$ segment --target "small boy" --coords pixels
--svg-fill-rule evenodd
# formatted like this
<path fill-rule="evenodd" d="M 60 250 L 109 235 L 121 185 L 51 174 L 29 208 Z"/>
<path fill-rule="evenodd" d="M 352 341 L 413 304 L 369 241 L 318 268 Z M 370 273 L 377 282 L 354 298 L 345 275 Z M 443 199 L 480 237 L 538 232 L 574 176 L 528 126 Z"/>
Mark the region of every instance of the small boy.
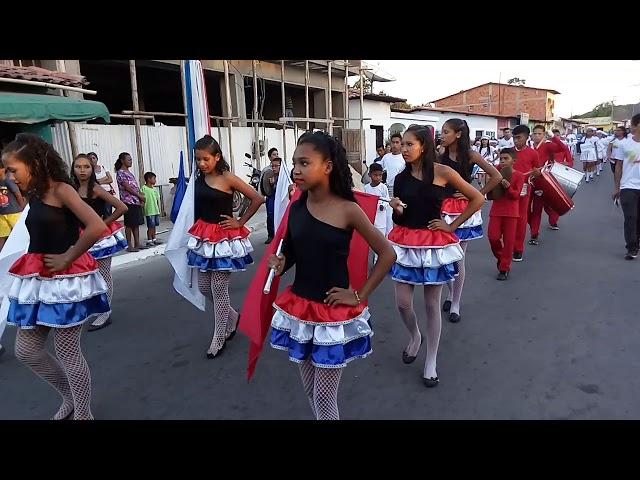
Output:
<path fill-rule="evenodd" d="M 0 162 L 0 249 L 1 251 L 6 241 L 19 219 L 22 211 L 26 203 L 19 189 L 15 183 L 6 177 L 5 169 Z"/>
<path fill-rule="evenodd" d="M 368 184 L 364 185 L 364 192 L 370 194 L 380 197 L 381 199 L 390 200 L 387 186 L 382 182 L 383 172 L 383 166 L 379 163 L 375 162 L 370 165 L 369 170 L 369 176 L 372 181 Z M 374 225 L 386 238 L 387 232 L 388 211 L 389 207 L 388 203 L 381 200 L 379 200 Z M 377 260 L 377 256 L 374 254 L 374 264 Z"/>
<path fill-rule="evenodd" d="M 511 180 L 503 179 L 501 183 L 505 190 L 503 197 L 493 201 L 490 212 L 490 217 L 488 229 L 488 237 L 492 252 L 498 261 L 497 265 L 499 272 L 496 280 L 503 281 L 508 279 L 512 263 L 514 245 L 519 214 L 519 201 L 524 182 L 524 175 L 513 168 L 517 154 L 515 148 L 505 148 L 500 153 L 500 163 L 498 170 L 508 168 L 512 169 Z"/>
<path fill-rule="evenodd" d="M 147 228 L 147 247 L 161 244 L 162 242 L 156 238 L 156 227 L 158 227 L 160 223 L 160 199 L 159 192 L 155 189 L 156 179 L 156 175 L 152 172 L 146 172 L 144 175 L 145 184 L 142 188 L 142 192 L 145 198 L 144 209 L 144 213 L 146 218 Z"/>

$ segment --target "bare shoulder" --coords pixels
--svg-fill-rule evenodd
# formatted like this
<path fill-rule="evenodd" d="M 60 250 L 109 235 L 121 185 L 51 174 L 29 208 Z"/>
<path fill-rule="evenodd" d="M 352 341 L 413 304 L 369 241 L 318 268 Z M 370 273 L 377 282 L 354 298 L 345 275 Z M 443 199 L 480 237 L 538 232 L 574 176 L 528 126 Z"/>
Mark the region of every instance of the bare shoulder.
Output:
<path fill-rule="evenodd" d="M 472 164 L 473 163 L 477 163 L 478 160 L 483 160 L 483 158 L 478 152 L 471 150 L 470 150 L 469 154 L 470 154 L 469 158 Z"/>
<path fill-rule="evenodd" d="M 441 176 L 445 178 L 448 178 L 454 171 L 452 168 L 446 165 L 435 163 L 434 166 L 434 174 L 438 176 Z"/>
<path fill-rule="evenodd" d="M 66 183 L 62 182 L 54 182 L 52 186 L 52 191 L 56 196 L 61 197 L 67 197 L 70 195 L 78 195 L 76 190 L 70 185 Z"/>

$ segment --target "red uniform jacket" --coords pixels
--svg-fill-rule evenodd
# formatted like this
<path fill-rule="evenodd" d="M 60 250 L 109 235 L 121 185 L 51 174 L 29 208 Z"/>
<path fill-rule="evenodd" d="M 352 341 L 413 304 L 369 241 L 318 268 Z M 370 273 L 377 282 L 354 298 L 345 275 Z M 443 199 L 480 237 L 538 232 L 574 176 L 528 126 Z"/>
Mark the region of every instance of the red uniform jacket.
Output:
<path fill-rule="evenodd" d="M 574 164 L 572 155 L 567 145 L 561 142 L 562 144 L 560 152 L 554 154 L 554 161 L 564 164 L 572 168 Z"/>
<path fill-rule="evenodd" d="M 540 167 L 542 166 L 547 162 L 553 162 L 555 154 L 562 152 L 562 148 L 564 145 L 559 138 L 554 136 L 551 141 L 544 141 L 536 146 L 536 151 L 538 152 L 539 160 L 538 159 L 539 164 L 536 166 Z"/>
<path fill-rule="evenodd" d="M 490 212 L 490 216 L 505 217 L 519 217 L 519 203 L 520 195 L 524 182 L 524 177 L 523 173 L 514 169 L 512 175 L 509 189 L 506 191 L 504 196 L 497 200 L 494 200 Z"/>
<path fill-rule="evenodd" d="M 523 150 L 517 151 L 517 158 L 514 164 L 514 170 L 517 170 L 525 175 L 525 182 L 529 176 L 527 175 L 533 168 L 537 168 L 539 163 L 538 156 L 538 152 L 530 147 L 526 146 Z"/>

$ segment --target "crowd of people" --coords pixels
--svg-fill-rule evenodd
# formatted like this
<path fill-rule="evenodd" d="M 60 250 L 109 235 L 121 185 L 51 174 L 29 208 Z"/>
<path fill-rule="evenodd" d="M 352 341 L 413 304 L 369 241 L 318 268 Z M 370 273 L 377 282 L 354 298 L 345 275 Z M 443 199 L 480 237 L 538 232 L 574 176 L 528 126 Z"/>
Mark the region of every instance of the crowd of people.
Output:
<path fill-rule="evenodd" d="M 316 419 L 339 419 L 338 389 L 344 367 L 351 361 L 371 355 L 372 329 L 367 301 L 387 275 L 393 280 L 398 313 L 410 336 L 401 358 L 406 365 L 414 362 L 424 342 L 427 354 L 421 377 L 426 388 L 438 386 L 437 358 L 444 310 L 452 323 L 460 322 L 463 290 L 468 277 L 465 264 L 468 242 L 483 238 L 482 205 L 492 198 L 487 233 L 500 281 L 508 280 L 512 263 L 524 260 L 526 230 L 529 225 L 531 246 L 538 245 L 543 210 L 547 213 L 551 230 L 558 230 L 559 218 L 534 185 L 548 161 L 573 166 L 572 145 L 540 125 L 509 128 L 494 148 L 486 138 L 474 150 L 466 121 L 454 117 L 444 123 L 437 151 L 431 128 L 413 125 L 402 134 L 392 134 L 389 153 L 380 145 L 374 162 L 369 166 L 365 192 L 379 197 L 374 222 L 367 218 L 354 195 L 354 182 L 343 145 L 325 132 L 307 132 L 299 138 L 293 157 L 292 183 L 301 193 L 290 206 L 281 252 L 270 256 L 267 264 L 280 276 L 295 265 L 294 281 L 275 300 L 270 343 L 298 364 L 304 391 Z M 91 419 L 91 374 L 80 347 L 81 326 L 90 320 L 92 330 L 108 326 L 112 300 L 111 257 L 124 249 L 146 248 L 139 240 L 138 227 L 147 221 L 147 245 L 157 244 L 158 200 L 154 192 L 155 174 L 144 174 L 145 185 L 141 190 L 130 171 L 131 155 L 122 153 L 114 166 L 121 199 L 113 195 L 111 174 L 98 166 L 95 153 L 75 157 L 70 173 L 64 161 L 49 143 L 31 134 L 21 134 L 3 149 L 0 177 L 0 235 L 12 230 L 27 199 L 26 228 L 31 236 L 27 250 L 11 267 L 8 322 L 18 327 L 15 348 L 16 357 L 59 392 L 63 402 L 52 419 Z M 260 193 L 231 172 L 217 141 L 208 134 L 195 143 L 197 174 L 194 187 L 194 224 L 182 234 L 188 237 L 186 261 L 197 275 L 198 289 L 214 306 L 214 334 L 205 356 L 218 359 L 242 322 L 240 313 L 229 305 L 231 273 L 244 272 L 253 261 L 250 233 L 245 224 L 274 194 L 281 161 L 276 152 L 270 152 L 272 172 Z M 577 149 L 589 181 L 599 175 L 603 162 L 611 161 L 615 184 L 614 199 L 620 200 L 625 217 L 624 230 L 629 260 L 637 257 L 640 220 L 640 114 L 632 119 L 632 137 L 617 133 L 604 151 L 590 131 Z M 353 234 L 358 233 L 375 253 L 374 264 L 362 288 L 350 288 L 348 262 Z M 413 303 L 415 286 L 423 288 L 427 326 L 421 330 Z M 236 190 L 251 201 L 242 218 L 233 218 L 232 205 Z M 49 355 L 44 343 L 52 330 L 56 356 Z M 483 178 L 478 189 L 472 184 L 481 170 Z M 271 223 L 268 242 L 275 237 Z M 442 303 L 443 286 L 448 292 Z M 124 215 L 124 226 L 116 221 Z"/>

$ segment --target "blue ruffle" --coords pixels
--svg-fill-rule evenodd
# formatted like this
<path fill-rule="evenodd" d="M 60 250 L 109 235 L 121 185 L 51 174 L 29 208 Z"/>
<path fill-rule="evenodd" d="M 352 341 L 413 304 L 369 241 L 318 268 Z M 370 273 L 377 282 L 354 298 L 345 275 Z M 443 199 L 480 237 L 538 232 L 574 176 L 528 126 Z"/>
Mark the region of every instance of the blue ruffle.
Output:
<path fill-rule="evenodd" d="M 124 239 L 118 241 L 115 245 L 102 249 L 88 252 L 95 260 L 106 258 L 112 256 L 128 247 L 128 242 Z"/>
<path fill-rule="evenodd" d="M 245 257 L 239 258 L 224 257 L 222 258 L 210 258 L 202 257 L 191 250 L 187 250 L 188 264 L 191 267 L 197 268 L 202 271 L 228 271 L 233 272 L 246 270 L 247 265 L 253 264 L 253 260 L 250 254 L 246 255 Z"/>
<path fill-rule="evenodd" d="M 430 285 L 443 284 L 453 280 L 458 273 L 457 261 L 451 264 L 443 265 L 437 268 L 407 267 L 394 263 L 390 273 L 393 280 L 403 283 L 407 283 L 415 285 Z"/>
<path fill-rule="evenodd" d="M 478 225 L 474 227 L 463 228 L 459 228 L 455 230 L 455 234 L 459 239 L 461 241 L 467 241 L 472 240 L 479 239 L 483 237 L 483 232 L 482 225 Z"/>
<path fill-rule="evenodd" d="M 8 323 L 24 329 L 33 329 L 36 325 L 40 325 L 59 328 L 71 327 L 79 325 L 93 317 L 101 314 L 110 312 L 110 308 L 108 298 L 106 294 L 100 294 L 79 302 L 50 304 L 41 303 L 31 304 L 21 304 L 15 299 L 11 299 L 7 319 Z"/>
<path fill-rule="evenodd" d="M 270 342 L 272 347 L 280 350 L 284 350 L 288 351 L 290 360 L 298 363 L 302 363 L 310 356 L 313 365 L 322 368 L 341 368 L 351 361 L 358 358 L 363 358 L 372 353 L 371 340 L 371 336 L 369 335 L 355 339 L 345 344 L 327 345 L 316 345 L 311 342 L 305 343 L 300 343 L 290 337 L 288 332 L 272 328 Z"/>

